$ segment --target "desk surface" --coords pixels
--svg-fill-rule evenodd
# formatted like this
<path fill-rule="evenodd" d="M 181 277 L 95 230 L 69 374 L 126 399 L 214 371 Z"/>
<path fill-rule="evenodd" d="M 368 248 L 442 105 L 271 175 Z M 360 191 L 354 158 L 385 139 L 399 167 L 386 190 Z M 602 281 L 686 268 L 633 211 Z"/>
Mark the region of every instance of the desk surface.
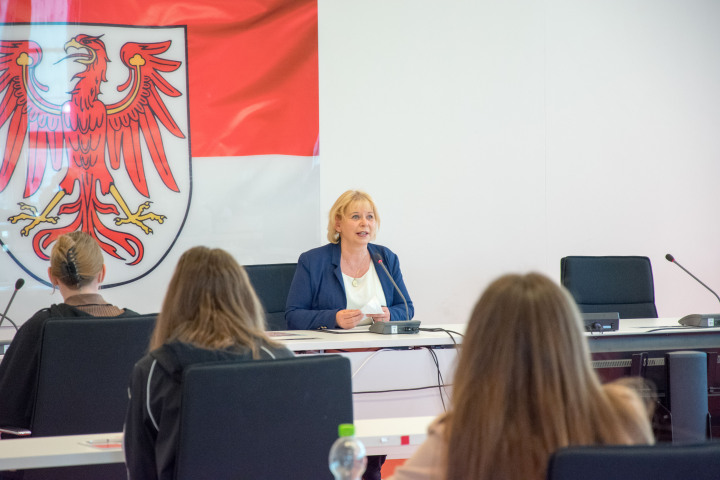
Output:
<path fill-rule="evenodd" d="M 620 319 L 619 330 L 612 332 L 586 334 L 591 352 L 596 353 L 655 350 L 665 350 L 717 348 L 720 344 L 720 328 L 698 328 L 686 327 L 679 325 L 676 318 L 661 318 L 657 319 Z"/>
<path fill-rule="evenodd" d="M 0 440 L 0 470 L 38 468 L 96 464 L 117 463 L 124 463 L 124 453 L 121 446 L 113 446 L 122 443 L 122 432 L 112 433 L 29 438 Z M 355 420 L 356 436 L 365 444 L 368 455 L 386 454 L 395 458 L 408 458 L 425 439 L 427 427 L 434 417 L 433 416 L 384 419 Z"/>
<path fill-rule="evenodd" d="M 638 348 L 643 349 L 658 350 L 711 347 L 719 344 L 720 328 L 693 328 L 680 326 L 677 322 L 678 318 L 661 318 L 657 319 L 620 319 L 619 330 L 612 332 L 586 333 L 592 353 L 624 351 Z M 445 324 L 443 325 L 421 325 L 421 328 L 441 328 L 459 333 L 453 335 L 439 331 L 422 331 L 416 334 L 381 335 L 368 332 L 367 326 L 345 331 L 282 331 L 270 332 L 272 336 L 293 351 L 338 350 L 378 348 L 395 348 L 425 346 L 451 346 L 455 343 L 462 343 L 462 335 L 466 328 L 466 324 Z"/>
<path fill-rule="evenodd" d="M 378 348 L 397 348 L 434 345 L 441 346 L 450 346 L 461 342 L 461 335 L 465 330 L 465 324 L 452 324 L 448 325 L 431 325 L 426 327 L 421 325 L 421 328 L 427 328 L 432 329 L 441 328 L 458 332 L 453 334 L 441 331 L 421 331 L 415 334 L 397 334 L 385 335 L 368 332 L 368 325 L 350 330 L 307 331 L 301 330 L 279 331 L 269 332 L 272 338 L 282 343 L 289 349 L 295 351 L 337 350 Z"/>
<path fill-rule="evenodd" d="M 0 470 L 34 468 L 57 467 L 76 465 L 115 463 L 124 462 L 124 454 L 121 447 L 103 448 L 88 445 L 87 442 L 94 442 L 101 444 L 110 441 L 116 442 L 121 439 L 122 433 L 79 435 L 48 437 L 9 439 L 0 440 Z"/>
<path fill-rule="evenodd" d="M 462 343 L 461 335 L 442 332 L 434 332 L 422 331 L 416 334 L 381 335 L 368 332 L 366 326 L 351 330 L 306 331 L 299 330 L 270 332 L 271 336 L 294 351 L 406 347 L 436 345 L 449 346 L 455 343 Z M 624 348 L 622 337 L 637 339 L 644 338 L 659 341 L 658 349 L 667 348 L 682 348 L 687 342 L 686 336 L 695 336 L 702 335 L 709 338 L 720 334 L 720 328 L 690 328 L 679 326 L 676 318 L 662 318 L 658 319 L 621 319 L 619 331 L 588 334 L 592 351 L 608 351 L 595 344 L 599 340 L 610 345 L 614 343 Z M 0 331 L 0 345 L 8 345 L 16 333 L 13 326 L 1 326 Z M 420 325 L 429 329 L 441 328 L 464 334 L 466 328 L 465 324 Z M 709 340 L 713 345 L 717 344 L 717 339 Z"/>

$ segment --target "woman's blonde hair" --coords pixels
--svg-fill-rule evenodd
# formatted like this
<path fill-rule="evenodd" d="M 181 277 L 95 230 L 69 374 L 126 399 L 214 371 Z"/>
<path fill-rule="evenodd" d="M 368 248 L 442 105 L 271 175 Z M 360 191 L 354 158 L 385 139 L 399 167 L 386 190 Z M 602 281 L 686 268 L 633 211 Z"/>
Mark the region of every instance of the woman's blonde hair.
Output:
<path fill-rule="evenodd" d="M 224 349 L 243 346 L 251 349 L 255 359 L 262 344 L 279 346 L 266 336 L 264 311 L 245 270 L 229 253 L 221 249 L 198 246 L 190 249 L 181 255 L 171 280 L 151 339 L 150 350 L 155 349 L 170 341 L 179 341 L 210 349 Z"/>
<path fill-rule="evenodd" d="M 350 206 L 354 204 L 358 204 L 367 203 L 373 212 L 375 217 L 376 229 L 380 227 L 380 217 L 376 206 L 370 195 L 362 191 L 356 190 L 349 190 L 340 195 L 330 210 L 328 218 L 327 235 L 328 242 L 336 244 L 340 242 L 340 235 L 335 228 L 337 220 L 341 220 L 347 213 Z M 373 236 L 370 240 L 374 240 L 375 234 Z"/>
<path fill-rule="evenodd" d="M 58 237 L 52 249 L 50 257 L 50 272 L 53 277 L 67 287 L 78 289 L 87 285 L 96 279 L 102 270 L 104 261 L 101 249 L 96 240 L 86 232 L 76 231 Z"/>
<path fill-rule="evenodd" d="M 461 348 L 454 380 L 452 406 L 446 420 L 447 450 L 447 479 L 543 479 L 550 454 L 562 446 L 598 443 L 619 443 L 653 442 L 649 418 L 638 395 L 629 388 L 616 384 L 609 390 L 602 386 L 592 367 L 577 308 L 567 291 L 543 275 L 531 273 L 526 275 L 506 275 L 493 282 L 483 294 L 474 308 Z"/>

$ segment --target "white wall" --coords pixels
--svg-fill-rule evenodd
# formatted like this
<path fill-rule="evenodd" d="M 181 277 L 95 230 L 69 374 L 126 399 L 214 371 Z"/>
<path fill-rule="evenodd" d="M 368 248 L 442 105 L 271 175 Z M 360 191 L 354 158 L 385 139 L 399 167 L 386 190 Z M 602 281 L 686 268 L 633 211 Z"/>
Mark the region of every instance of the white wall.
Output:
<path fill-rule="evenodd" d="M 715 21 L 720 15 L 720 3 L 712 1 L 601 0 L 517 0 L 500 2 L 408 0 L 319 0 L 321 157 L 321 229 L 325 227 L 325 215 L 338 194 L 348 188 L 362 188 L 374 195 L 384 221 L 377 240 L 398 253 L 418 319 L 432 323 L 464 321 L 481 290 L 497 275 L 510 271 L 540 270 L 559 280 L 559 260 L 564 255 L 648 255 L 653 263 L 658 310 L 661 316 L 720 311 L 716 298 L 663 258 L 668 252 L 707 283 L 720 289 L 716 187 L 720 172 L 720 33 Z"/>

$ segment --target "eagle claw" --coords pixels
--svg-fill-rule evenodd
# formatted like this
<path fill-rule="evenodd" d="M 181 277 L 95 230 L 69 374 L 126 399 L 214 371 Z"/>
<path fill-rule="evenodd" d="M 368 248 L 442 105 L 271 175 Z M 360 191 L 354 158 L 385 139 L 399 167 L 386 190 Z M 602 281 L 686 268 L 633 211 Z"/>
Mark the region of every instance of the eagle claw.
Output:
<path fill-rule="evenodd" d="M 37 209 L 33 206 L 23 202 L 19 202 L 20 209 L 29 211 L 31 213 L 20 213 L 17 215 L 9 217 L 8 220 L 13 224 L 23 220 L 28 220 L 32 221 L 21 230 L 21 236 L 29 236 L 29 234 L 35 227 L 41 223 L 46 223 L 57 224 L 59 217 L 45 215 L 44 213 L 39 215 Z"/>
<path fill-rule="evenodd" d="M 114 221 L 116 225 L 131 224 L 137 225 L 143 230 L 145 234 L 150 234 L 154 231 L 143 222 L 150 220 L 155 221 L 161 224 L 163 223 L 167 216 L 157 214 L 150 212 L 144 213 L 150 206 L 151 202 L 147 201 L 139 205 L 139 206 L 135 213 L 126 212 L 127 218 L 116 217 Z"/>

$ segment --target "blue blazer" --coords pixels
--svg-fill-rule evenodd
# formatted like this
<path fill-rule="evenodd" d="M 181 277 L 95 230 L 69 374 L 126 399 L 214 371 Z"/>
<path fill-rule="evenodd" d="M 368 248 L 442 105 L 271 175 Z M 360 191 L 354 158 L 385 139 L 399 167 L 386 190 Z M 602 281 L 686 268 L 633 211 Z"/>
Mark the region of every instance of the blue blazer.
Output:
<path fill-rule="evenodd" d="M 291 285 L 286 304 L 285 317 L 290 329 L 312 330 L 324 327 L 329 328 L 338 328 L 336 324 L 336 313 L 347 308 L 347 302 L 340 264 L 341 256 L 340 244 L 330 244 L 307 251 L 300 255 L 296 271 Z M 375 266 L 386 300 L 391 320 L 410 320 L 414 314 L 414 308 L 404 283 L 400 269 L 398 257 L 386 247 L 370 243 L 368 249 Z M 380 254 L 382 260 L 405 297 L 408 305 L 409 319 L 406 314 L 405 305 L 402 299 L 375 258 L 375 254 Z"/>

